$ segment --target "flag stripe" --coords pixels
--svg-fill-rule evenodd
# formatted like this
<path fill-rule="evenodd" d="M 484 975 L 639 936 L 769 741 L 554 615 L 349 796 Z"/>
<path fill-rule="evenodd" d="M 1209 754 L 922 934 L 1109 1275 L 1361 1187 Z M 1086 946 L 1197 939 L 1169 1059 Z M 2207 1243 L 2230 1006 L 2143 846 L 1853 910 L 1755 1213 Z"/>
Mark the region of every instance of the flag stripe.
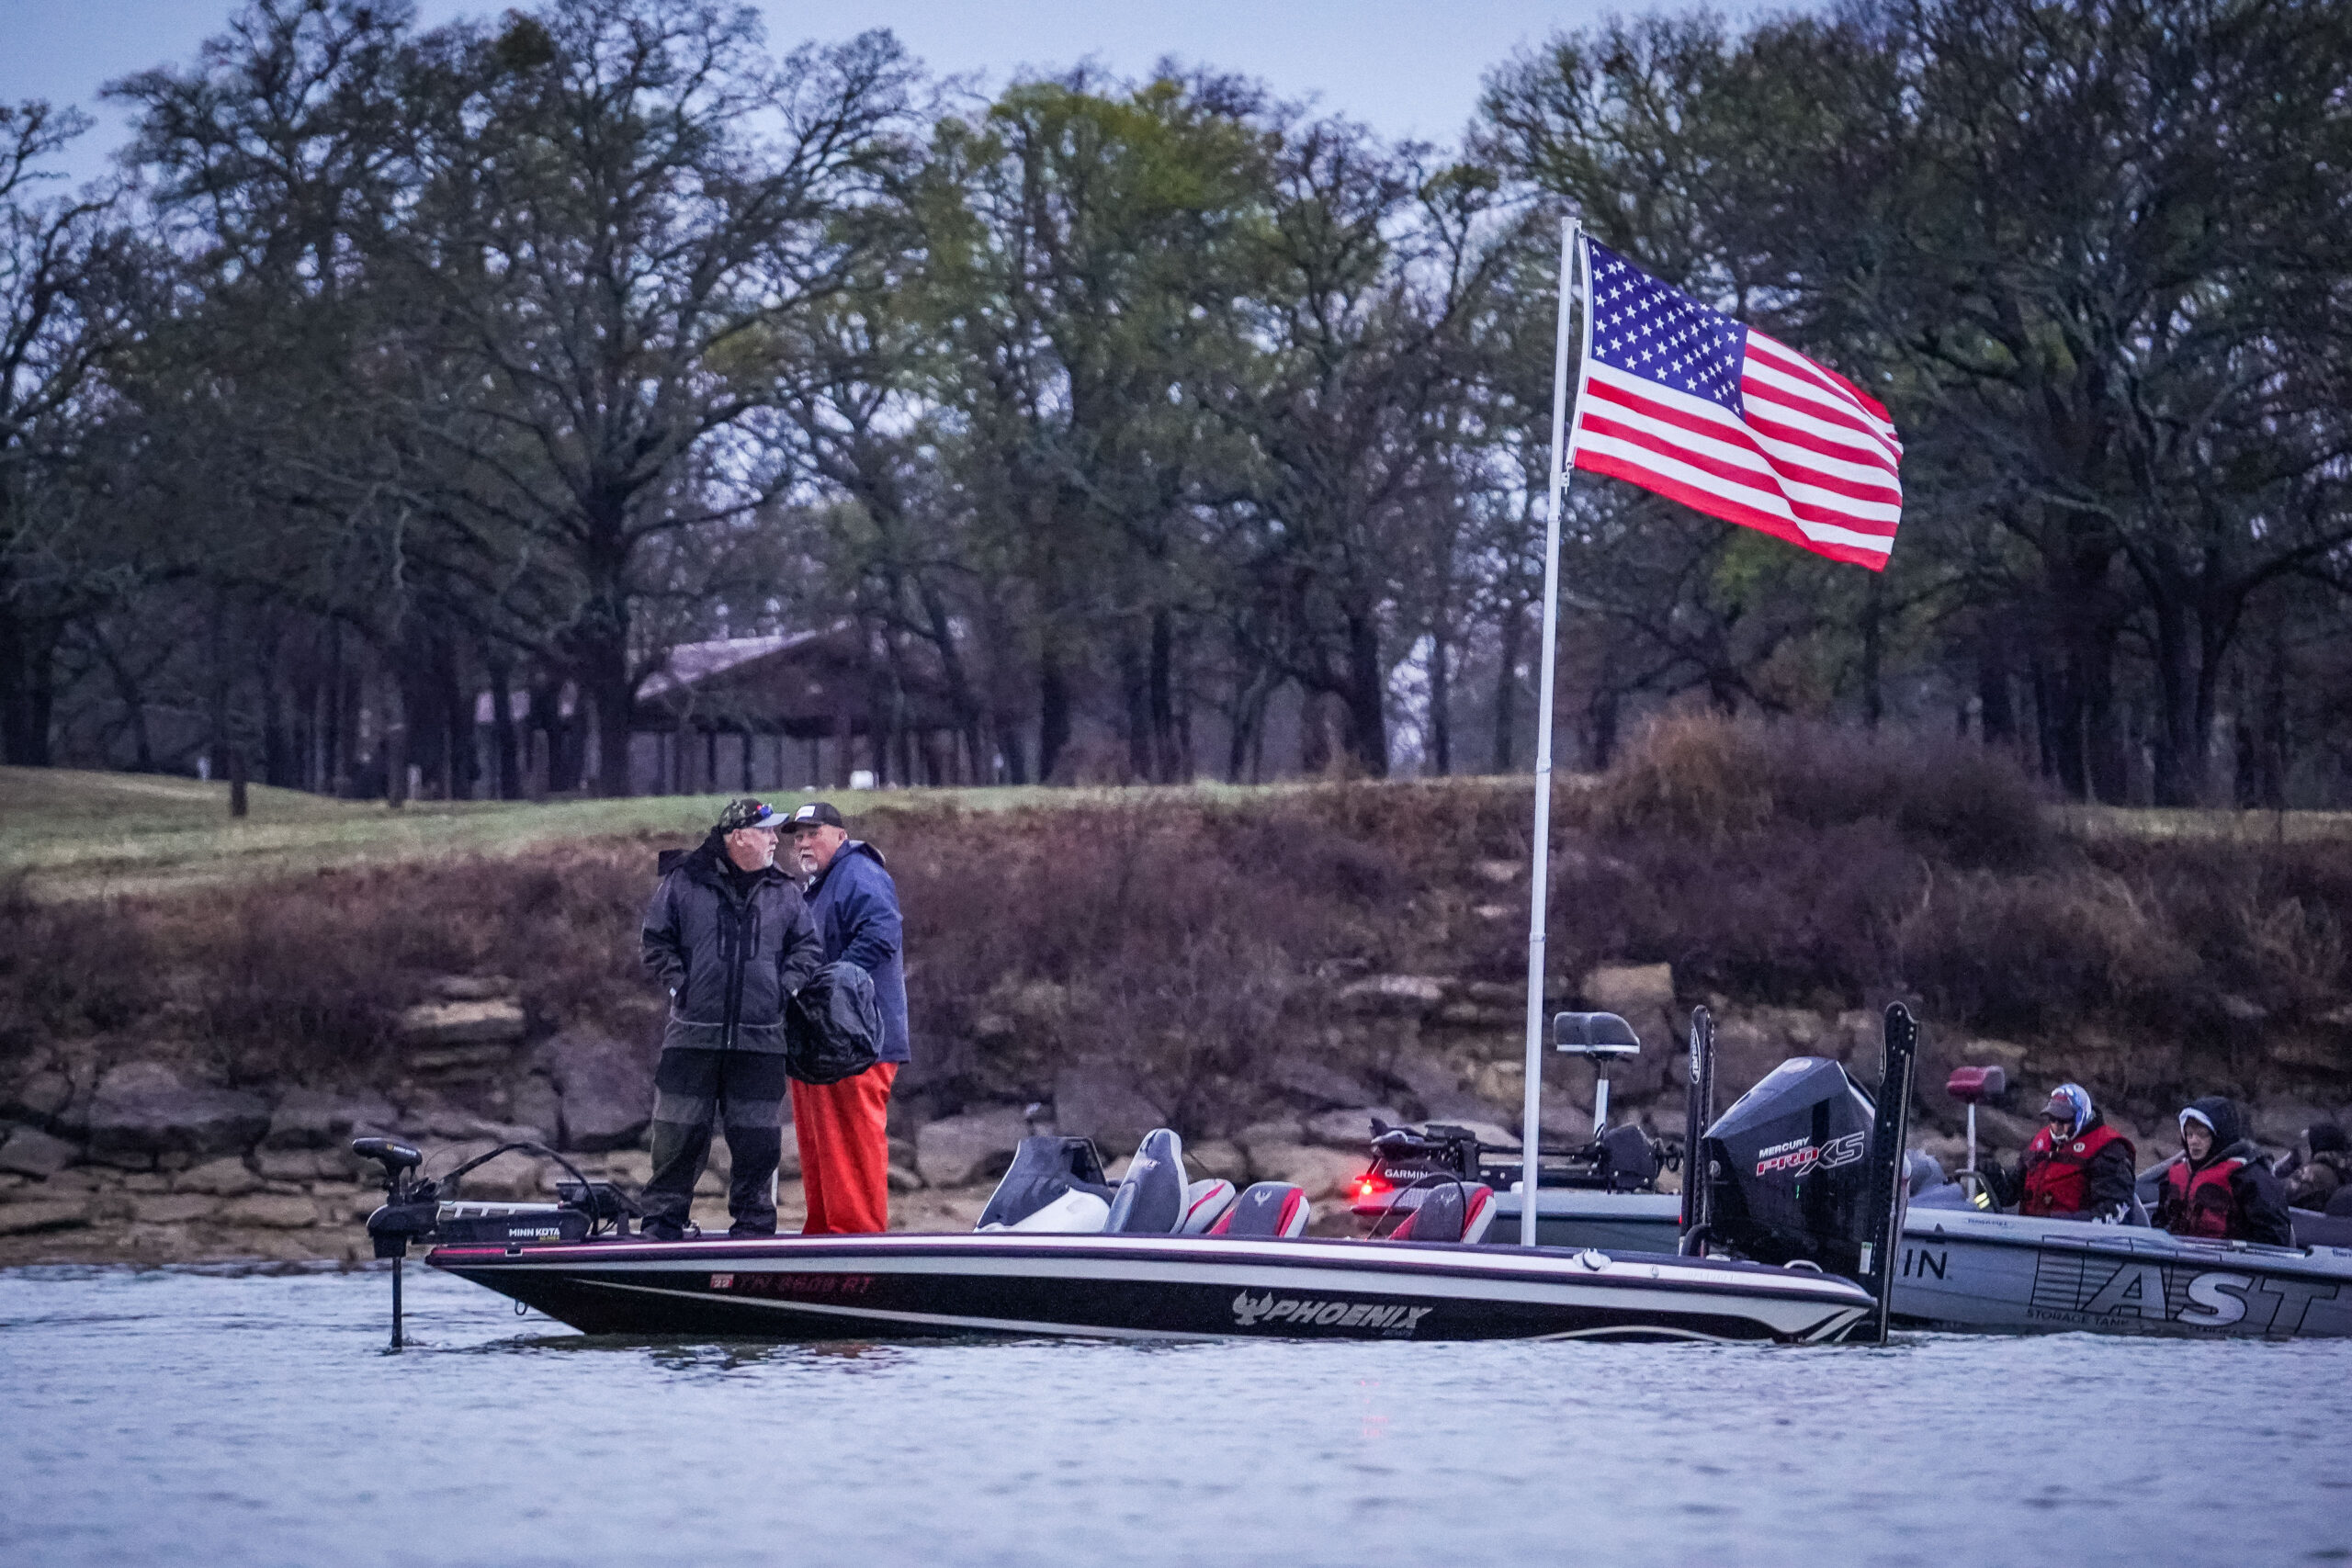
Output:
<path fill-rule="evenodd" d="M 1900 490 L 1894 482 L 1898 465 L 1874 453 L 1865 454 L 1851 445 L 1829 439 L 1814 428 L 1763 414 L 1756 401 L 1749 401 L 1746 423 L 1769 445 L 1777 445 L 1807 454 L 1815 459 L 1849 465 L 1858 481 L 1878 480 L 1891 490 Z"/>
<path fill-rule="evenodd" d="M 1857 535 L 1841 538 L 1821 537 L 1785 516 L 1724 498 L 1710 490 L 1690 484 L 1643 462 L 1624 463 L 1604 454 L 1589 457 L 1579 450 L 1577 467 L 1627 481 L 1721 520 L 1767 532 L 1824 556 L 1876 569 L 1884 567 L 1893 536 Z"/>
<path fill-rule="evenodd" d="M 1654 384 L 1628 387 L 1603 367 L 1597 367 L 1587 389 L 1589 396 L 1623 410 L 1618 421 L 1649 431 L 1658 425 L 1671 428 L 1660 434 L 1662 452 L 1693 446 L 1713 459 L 1751 470 L 1757 482 L 1786 488 L 1790 482 L 1825 494 L 1833 507 L 1843 498 L 1864 507 L 1884 507 L 1891 520 L 1899 513 L 1901 492 L 1874 469 L 1853 474 L 1836 474 L 1813 460 L 1801 464 L 1791 458 L 1776 459 L 1751 430 L 1719 408 L 1698 399 L 1678 399 L 1670 392 L 1660 393 Z M 1606 418 L 1605 410 L 1595 408 L 1589 419 Z"/>
<path fill-rule="evenodd" d="M 1706 488 L 1727 501 L 1787 518 L 1792 522 L 1843 530 L 1875 538 L 1892 538 L 1899 518 L 1899 508 L 1866 509 L 1822 496 L 1805 487 L 1758 481 L 1739 467 L 1708 456 L 1687 443 L 1678 443 L 1646 431 L 1632 431 L 1605 416 L 1594 415 L 1586 426 L 1592 446 L 1578 446 L 1577 467 L 1585 467 L 1586 451 L 1606 452 L 1620 462 L 1649 462 L 1665 472 L 1669 465 L 1684 482 Z"/>
<path fill-rule="evenodd" d="M 1779 343 L 1776 339 L 1750 329 L 1747 338 L 1750 358 L 1760 358 L 1792 373 L 1810 379 L 1858 410 L 1884 429 L 1890 440 L 1895 435 L 1889 410 L 1845 377 Z"/>
<path fill-rule="evenodd" d="M 1836 433 L 1891 459 L 1899 458 L 1900 446 L 1866 421 L 1850 407 L 1822 393 L 1818 388 L 1760 362 L 1751 360 L 1744 370 L 1741 385 L 1743 400 L 1765 400 L 1792 417 L 1802 417 L 1815 422 L 1826 433 Z"/>

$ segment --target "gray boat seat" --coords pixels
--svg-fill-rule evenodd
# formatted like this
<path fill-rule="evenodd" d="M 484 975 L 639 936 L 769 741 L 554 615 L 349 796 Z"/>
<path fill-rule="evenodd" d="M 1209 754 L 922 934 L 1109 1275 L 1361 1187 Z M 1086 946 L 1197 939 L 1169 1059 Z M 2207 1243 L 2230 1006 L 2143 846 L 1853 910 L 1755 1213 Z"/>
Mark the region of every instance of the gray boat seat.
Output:
<path fill-rule="evenodd" d="M 983 1231 L 1010 1229 L 1088 1232 L 1100 1230 L 1114 1190 L 1105 1179 L 1098 1152 L 1090 1138 L 1033 1134 L 1021 1140 L 1012 1162 L 987 1204 L 975 1228 Z"/>
<path fill-rule="evenodd" d="M 1242 1193 L 1208 1229 L 1210 1235 L 1261 1238 L 1291 1238 L 1303 1233 L 1311 1216 L 1311 1208 L 1302 1190 L 1295 1184 L 1267 1181 L 1255 1183 Z"/>
<path fill-rule="evenodd" d="M 1482 1241 L 1494 1218 L 1496 1207 L 1492 1190 L 1484 1185 L 1445 1180 L 1426 1190 L 1421 1201 L 1386 1239 L 1474 1244 Z"/>
<path fill-rule="evenodd" d="M 1905 1168 L 1908 1190 L 1908 1204 L 1915 1208 L 1970 1209 L 1973 1207 L 1964 1189 L 1946 1178 L 1942 1166 L 1935 1157 L 1918 1150 L 1906 1152 Z"/>
<path fill-rule="evenodd" d="M 1183 1166 L 1181 1137 L 1172 1130 L 1161 1128 L 1147 1134 L 1113 1195 L 1103 1229 L 1106 1234 L 1176 1235 L 1182 1228 L 1191 1201 Z"/>
<path fill-rule="evenodd" d="M 1233 1182 L 1221 1179 L 1205 1179 L 1188 1184 L 1185 1214 L 1178 1229 L 1183 1235 L 1200 1235 L 1207 1233 L 1215 1223 L 1231 1209 L 1238 1198 Z"/>

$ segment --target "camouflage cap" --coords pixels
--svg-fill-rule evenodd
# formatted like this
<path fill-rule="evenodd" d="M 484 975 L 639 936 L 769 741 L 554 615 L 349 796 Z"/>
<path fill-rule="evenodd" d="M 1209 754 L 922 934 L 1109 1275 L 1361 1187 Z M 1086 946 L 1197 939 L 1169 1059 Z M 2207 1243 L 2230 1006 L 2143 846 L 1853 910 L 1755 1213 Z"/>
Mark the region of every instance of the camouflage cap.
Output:
<path fill-rule="evenodd" d="M 723 833 L 752 828 L 782 829 L 785 825 L 784 818 L 766 804 L 755 798 L 741 797 L 730 801 L 724 810 L 717 825 L 718 830 Z"/>

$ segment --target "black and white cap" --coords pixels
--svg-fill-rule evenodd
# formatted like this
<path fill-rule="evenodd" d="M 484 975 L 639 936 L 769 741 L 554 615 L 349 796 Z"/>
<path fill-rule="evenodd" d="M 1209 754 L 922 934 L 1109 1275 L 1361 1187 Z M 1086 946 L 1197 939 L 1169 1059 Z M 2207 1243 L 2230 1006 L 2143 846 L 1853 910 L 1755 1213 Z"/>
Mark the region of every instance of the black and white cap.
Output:
<path fill-rule="evenodd" d="M 820 801 L 807 803 L 795 809 L 782 824 L 788 831 L 822 827 L 846 827 L 842 815 L 831 804 Z"/>

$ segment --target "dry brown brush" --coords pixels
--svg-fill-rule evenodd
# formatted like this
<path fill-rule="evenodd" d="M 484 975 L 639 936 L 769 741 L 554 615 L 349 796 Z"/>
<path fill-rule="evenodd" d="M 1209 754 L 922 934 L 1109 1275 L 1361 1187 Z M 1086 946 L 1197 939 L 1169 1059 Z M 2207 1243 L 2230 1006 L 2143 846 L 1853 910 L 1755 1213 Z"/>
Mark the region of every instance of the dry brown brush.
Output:
<path fill-rule="evenodd" d="M 2251 1089 L 2275 1043 L 2342 1089 L 2352 1032 L 2346 927 L 2352 906 L 2352 846 L 2072 838 L 2052 830 L 2034 786 L 1998 753 L 1953 740 L 1881 739 L 1806 727 L 1679 719 L 1656 727 L 1594 787 L 1561 790 L 1552 939 L 1559 1002 L 1600 962 L 1672 963 L 1683 997 L 1844 1009 L 1909 997 L 1938 1030 L 2127 1055 L 2123 1074 L 2154 1089 L 2236 1074 L 2220 1086 Z M 1523 973 L 1528 796 L 1508 780 L 1349 784 L 1219 803 L 1153 792 L 1115 804 L 1012 812 L 898 811 L 872 825 L 902 889 L 918 1063 L 902 1081 L 911 1108 L 1047 1095 L 1070 1062 L 1114 1063 L 1182 1131 L 1215 1132 L 1252 1117 L 1284 1055 L 1350 1055 L 1356 1036 L 1331 1006 L 1339 987 L 1367 973 L 1442 973 L 1510 983 Z M 187 1049 L 243 1080 L 358 1077 L 381 1072 L 397 1012 L 451 972 L 514 976 L 539 1028 L 591 1023 L 654 1047 L 635 939 L 657 843 L 605 841 L 530 860 L 449 862 L 336 872 L 175 898 L 45 905 L 0 898 L 0 1051 L 87 1036 L 122 1051 Z"/>

